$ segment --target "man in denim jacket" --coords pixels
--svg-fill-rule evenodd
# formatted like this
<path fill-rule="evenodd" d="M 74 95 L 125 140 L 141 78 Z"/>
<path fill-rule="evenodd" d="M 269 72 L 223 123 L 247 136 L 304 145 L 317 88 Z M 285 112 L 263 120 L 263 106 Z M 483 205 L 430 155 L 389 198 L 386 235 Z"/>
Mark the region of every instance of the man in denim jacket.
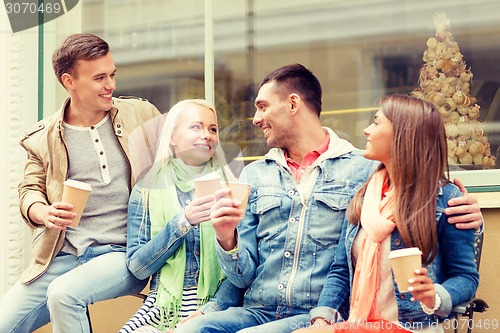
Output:
<path fill-rule="evenodd" d="M 191 319 L 179 327 L 175 332 L 271 332 L 275 333 L 288 332 L 309 325 L 309 310 L 317 306 L 319 297 L 337 247 L 346 209 L 351 198 L 374 170 L 377 163 L 364 159 L 360 151 L 320 123 L 321 101 L 321 87 L 317 78 L 302 65 L 295 64 L 279 68 L 264 78 L 255 102 L 256 108 L 253 124 L 262 128 L 268 146 L 272 148 L 264 158 L 245 167 L 240 177 L 241 181 L 250 183 L 252 187 L 246 212 L 241 212 L 238 201 L 227 198 L 228 190 L 219 190 L 216 194 L 216 201 L 211 215 L 218 242 L 217 251 L 221 265 L 230 281 L 240 288 L 246 288 L 243 307 L 237 307 Z M 465 206 L 449 208 L 449 214 L 466 211 L 471 213 L 462 220 L 454 222 L 474 222 L 467 225 L 473 228 L 481 226 L 481 214 L 474 198 L 457 198 L 450 205 L 469 204 Z"/>

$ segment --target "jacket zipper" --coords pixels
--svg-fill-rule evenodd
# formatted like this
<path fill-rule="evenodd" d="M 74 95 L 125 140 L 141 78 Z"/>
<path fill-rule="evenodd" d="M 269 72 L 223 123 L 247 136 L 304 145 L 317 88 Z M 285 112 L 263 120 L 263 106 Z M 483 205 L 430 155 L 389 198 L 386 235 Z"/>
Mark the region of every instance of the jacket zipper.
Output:
<path fill-rule="evenodd" d="M 308 196 L 303 198 L 299 190 L 300 188 L 295 178 L 292 173 L 291 177 L 295 187 L 299 193 L 301 204 L 302 202 L 303 207 L 300 214 L 297 235 L 294 252 L 294 257 L 293 261 L 292 268 L 286 289 L 286 303 L 288 307 L 293 307 L 292 302 L 292 290 L 291 286 L 293 285 L 297 271 L 299 256 L 301 248 L 302 240 L 304 233 L 305 218 L 308 207 L 307 206 L 307 199 L 311 194 L 317 179 L 317 174 L 316 177 L 307 190 Z M 310 175 L 311 179 L 312 180 L 313 175 Z"/>
<path fill-rule="evenodd" d="M 288 284 L 286 290 L 286 303 L 288 307 L 292 307 L 292 302 L 291 297 L 292 299 L 291 290 L 292 290 L 291 286 L 293 285 L 295 277 L 297 271 L 299 256 L 303 235 L 303 231 L 304 223 L 307 207 L 306 202 L 302 202 L 303 206 L 300 216 L 296 242 L 295 244 L 294 255 L 292 270 L 290 276 L 288 280 Z"/>
<path fill-rule="evenodd" d="M 61 128 L 61 123 L 59 123 L 59 127 L 58 129 L 59 133 L 59 137 L 62 143 L 66 153 L 66 171 L 65 180 L 67 180 L 69 175 L 69 154 L 67 146 L 63 138 L 63 134 Z"/>

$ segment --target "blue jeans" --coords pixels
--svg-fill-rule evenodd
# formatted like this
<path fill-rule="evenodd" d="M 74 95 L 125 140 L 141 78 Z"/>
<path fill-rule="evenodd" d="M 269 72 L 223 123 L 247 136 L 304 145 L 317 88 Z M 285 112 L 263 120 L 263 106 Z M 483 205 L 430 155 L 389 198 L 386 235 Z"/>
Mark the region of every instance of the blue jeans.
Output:
<path fill-rule="evenodd" d="M 99 301 L 136 293 L 142 290 L 147 282 L 147 280 L 140 281 L 131 274 L 127 268 L 126 261 L 125 247 L 106 245 L 95 247 L 89 247 L 82 256 L 78 257 L 65 253 L 59 253 L 53 261 L 46 273 L 29 285 L 22 284 L 18 281 L 0 300 L 0 311 L 2 319 L 0 321 L 0 332 L 31 332 L 51 321 L 53 328 L 53 332 L 90 332 L 89 323 L 86 314 L 87 305 Z"/>
<path fill-rule="evenodd" d="M 309 312 L 305 310 L 295 311 L 285 314 L 283 318 L 277 318 L 276 313 L 276 307 L 232 307 L 224 311 L 207 313 L 201 316 L 193 318 L 189 320 L 175 329 L 175 333 L 259 333 L 289 333 L 297 329 L 309 326 Z"/>

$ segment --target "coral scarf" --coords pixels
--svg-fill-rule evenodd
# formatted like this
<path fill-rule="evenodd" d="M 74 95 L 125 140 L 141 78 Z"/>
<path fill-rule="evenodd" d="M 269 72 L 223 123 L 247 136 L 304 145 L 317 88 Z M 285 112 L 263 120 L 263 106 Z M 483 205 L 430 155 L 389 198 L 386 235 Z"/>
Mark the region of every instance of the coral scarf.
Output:
<path fill-rule="evenodd" d="M 361 320 L 365 321 L 379 318 L 379 313 L 377 307 L 377 296 L 379 288 L 379 264 L 381 243 L 385 238 L 389 236 L 396 226 L 393 215 L 394 208 L 393 189 L 386 193 L 386 196 L 382 198 L 384 186 L 388 181 L 388 174 L 385 168 L 376 172 L 369 181 L 364 198 L 361 215 L 361 226 L 367 232 L 362 235 L 357 237 L 363 237 L 360 241 L 361 246 L 355 269 L 352 290 L 349 321 L 354 322 Z"/>

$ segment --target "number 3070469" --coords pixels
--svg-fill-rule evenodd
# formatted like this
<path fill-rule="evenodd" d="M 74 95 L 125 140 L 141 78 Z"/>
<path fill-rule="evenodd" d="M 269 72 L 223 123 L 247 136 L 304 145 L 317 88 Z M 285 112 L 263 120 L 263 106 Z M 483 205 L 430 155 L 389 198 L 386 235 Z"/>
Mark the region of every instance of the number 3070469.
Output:
<path fill-rule="evenodd" d="M 56 3 L 44 2 L 39 4 L 37 0 L 36 2 L 22 2 L 8 3 L 10 2 L 5 3 L 7 14 L 26 14 L 45 13 L 50 14 L 55 13 L 59 13 L 63 10 L 60 3 L 54 2 Z"/>
<path fill-rule="evenodd" d="M 447 319 L 442 323 L 444 329 L 460 329 L 460 330 L 469 328 L 472 329 L 477 329 L 492 330 L 496 331 L 499 327 L 499 319 L 477 319 L 479 320 L 464 318 L 460 318 L 458 319 L 454 318 L 452 319 Z"/>

